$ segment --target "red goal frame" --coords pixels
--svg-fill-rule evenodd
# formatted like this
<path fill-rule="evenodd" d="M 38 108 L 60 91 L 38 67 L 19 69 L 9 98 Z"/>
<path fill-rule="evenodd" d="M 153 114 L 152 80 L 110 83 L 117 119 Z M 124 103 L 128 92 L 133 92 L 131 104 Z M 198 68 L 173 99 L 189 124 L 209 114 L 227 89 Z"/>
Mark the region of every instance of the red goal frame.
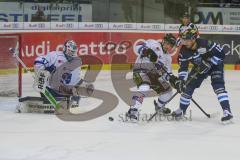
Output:
<path fill-rule="evenodd" d="M 0 33 L 0 37 L 17 37 L 18 41 L 18 53 L 19 53 L 18 55 L 21 60 L 22 58 L 22 41 L 21 34 L 17 33 Z M 22 95 L 22 66 L 18 61 L 17 67 L 18 65 L 17 75 L 18 73 L 18 94 L 17 92 L 18 95 L 16 96 L 21 97 Z"/>

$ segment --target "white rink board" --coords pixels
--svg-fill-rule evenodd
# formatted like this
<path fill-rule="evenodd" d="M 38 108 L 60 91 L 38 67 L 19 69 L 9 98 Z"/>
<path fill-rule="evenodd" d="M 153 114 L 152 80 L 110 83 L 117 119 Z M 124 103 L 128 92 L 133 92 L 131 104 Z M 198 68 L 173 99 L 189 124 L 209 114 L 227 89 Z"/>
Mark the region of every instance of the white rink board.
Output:
<path fill-rule="evenodd" d="M 70 31 L 93 30 L 100 31 L 98 30 L 119 31 L 117 30 L 124 31 L 150 31 L 148 32 L 155 31 L 167 31 L 178 32 L 178 31 L 180 24 L 174 24 L 152 23 L 131 23 L 99 22 L 0 22 L 0 32 L 16 32 L 16 29 L 18 32 L 22 32 L 37 31 L 35 32 L 47 31 L 51 30 L 52 31 L 56 31 L 60 30 L 65 32 Z M 240 31 L 240 25 L 221 25 L 201 24 L 197 24 L 198 29 L 201 33 L 206 32 L 211 32 L 215 33 L 220 32 L 225 32 L 229 33 L 238 32 Z"/>
<path fill-rule="evenodd" d="M 238 71 L 226 71 L 226 85 L 229 95 L 233 113 L 235 117 L 234 124 L 224 126 L 220 124 L 221 109 L 211 88 L 209 79 L 205 80 L 201 88 L 196 91 L 194 95 L 195 100 L 209 113 L 220 112 L 218 117 L 211 119 L 206 118 L 192 103 L 191 107 L 193 120 L 182 122 L 169 122 L 165 121 L 152 123 L 145 125 L 141 125 L 119 122 L 118 115 L 127 111 L 128 107 L 121 99 L 118 107 L 110 113 L 104 116 L 94 120 L 85 122 L 66 122 L 59 120 L 55 115 L 33 114 L 28 113 L 22 114 L 14 113 L 14 109 L 17 102 L 16 98 L 0 98 L 0 160 L 16 160 L 20 159 L 29 160 L 57 160 L 61 159 L 68 160 L 131 160 L 135 159 L 140 160 L 155 160 L 157 159 L 170 160 L 176 159 L 181 160 L 201 160 L 205 159 L 224 160 L 239 160 L 240 126 L 240 111 L 239 102 L 240 88 L 239 84 L 240 74 Z M 115 94 L 110 79 L 110 75 L 109 71 L 102 71 L 95 84 L 96 88 L 108 91 Z M 38 94 L 33 91 L 30 75 L 23 74 L 23 93 L 33 96 Z M 154 109 L 153 104 L 153 98 L 146 98 L 143 104 L 142 113 L 152 113 Z M 102 102 L 96 100 L 90 101 L 83 99 L 82 104 L 82 110 L 88 110 L 87 104 L 93 107 Z M 179 96 L 167 105 L 172 109 L 177 109 L 179 102 Z M 107 121 L 109 116 L 116 118 L 114 122 Z"/>

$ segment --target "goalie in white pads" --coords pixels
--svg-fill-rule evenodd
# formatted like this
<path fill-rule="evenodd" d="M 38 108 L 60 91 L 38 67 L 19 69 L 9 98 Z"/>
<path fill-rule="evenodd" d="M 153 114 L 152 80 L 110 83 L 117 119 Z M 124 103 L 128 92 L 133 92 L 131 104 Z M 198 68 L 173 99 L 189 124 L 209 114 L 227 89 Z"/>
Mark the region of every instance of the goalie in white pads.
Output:
<path fill-rule="evenodd" d="M 84 94 L 85 95 L 91 95 L 93 91 L 93 85 L 87 82 L 80 78 L 81 70 L 81 59 L 77 55 L 77 51 L 78 49 L 76 43 L 72 40 L 67 40 L 64 44 L 63 51 L 55 51 L 48 53 L 44 56 L 37 57 L 34 63 L 35 77 L 35 84 L 39 86 L 39 75 L 45 75 L 49 79 L 43 84 L 54 97 L 57 98 L 71 97 L 70 106 L 73 107 L 77 107 L 80 99 L 80 95 Z M 44 96 L 42 93 L 41 95 L 43 98 Z M 41 82 L 41 77 L 40 80 Z"/>
<path fill-rule="evenodd" d="M 170 53 L 175 48 L 176 42 L 176 38 L 171 34 L 166 34 L 164 37 L 162 42 L 160 44 L 158 41 L 150 39 L 139 45 L 134 48 L 139 55 L 137 58 L 133 67 L 133 79 L 136 84 L 138 88 L 138 95 L 133 95 L 132 100 L 132 104 L 126 115 L 128 117 L 133 120 L 138 120 L 139 110 L 143 102 L 144 97 L 146 96 L 146 92 L 152 89 L 159 95 L 158 99 L 154 100 L 155 110 L 161 113 L 166 114 L 170 114 L 171 112 L 170 108 L 165 108 L 164 105 L 171 97 L 173 93 L 172 92 L 172 88 L 168 81 L 170 77 L 166 72 L 166 71 L 171 74 L 172 70 L 171 64 L 172 60 Z M 165 67 L 165 70 L 162 70 L 161 67 Z"/>

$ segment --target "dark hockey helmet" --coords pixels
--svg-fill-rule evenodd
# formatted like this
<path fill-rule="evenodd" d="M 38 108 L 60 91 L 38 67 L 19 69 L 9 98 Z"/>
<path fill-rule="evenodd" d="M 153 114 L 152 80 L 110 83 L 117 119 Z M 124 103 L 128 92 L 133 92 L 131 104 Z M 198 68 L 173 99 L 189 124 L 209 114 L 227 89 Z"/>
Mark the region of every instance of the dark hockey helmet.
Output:
<path fill-rule="evenodd" d="M 180 34 L 180 38 L 184 40 L 193 40 L 197 38 L 197 30 L 195 29 L 189 29 Z"/>
<path fill-rule="evenodd" d="M 190 16 L 188 12 L 184 12 L 184 15 L 183 13 L 182 18 L 190 18 Z"/>
<path fill-rule="evenodd" d="M 171 33 L 167 33 L 164 37 L 163 39 L 163 43 L 167 42 L 168 43 L 173 46 L 177 45 L 176 44 L 176 40 L 175 35 L 174 37 Z"/>

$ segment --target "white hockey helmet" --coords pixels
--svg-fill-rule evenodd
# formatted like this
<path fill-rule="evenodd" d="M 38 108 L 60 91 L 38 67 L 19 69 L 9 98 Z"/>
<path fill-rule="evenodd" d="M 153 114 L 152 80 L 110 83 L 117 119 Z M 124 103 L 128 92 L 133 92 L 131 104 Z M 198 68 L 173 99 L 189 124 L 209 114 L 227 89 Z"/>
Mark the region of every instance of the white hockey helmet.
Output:
<path fill-rule="evenodd" d="M 76 42 L 72 40 L 67 40 L 64 44 L 63 48 L 63 52 L 68 60 L 70 60 L 74 57 L 77 57 L 77 50 L 78 50 Z"/>

